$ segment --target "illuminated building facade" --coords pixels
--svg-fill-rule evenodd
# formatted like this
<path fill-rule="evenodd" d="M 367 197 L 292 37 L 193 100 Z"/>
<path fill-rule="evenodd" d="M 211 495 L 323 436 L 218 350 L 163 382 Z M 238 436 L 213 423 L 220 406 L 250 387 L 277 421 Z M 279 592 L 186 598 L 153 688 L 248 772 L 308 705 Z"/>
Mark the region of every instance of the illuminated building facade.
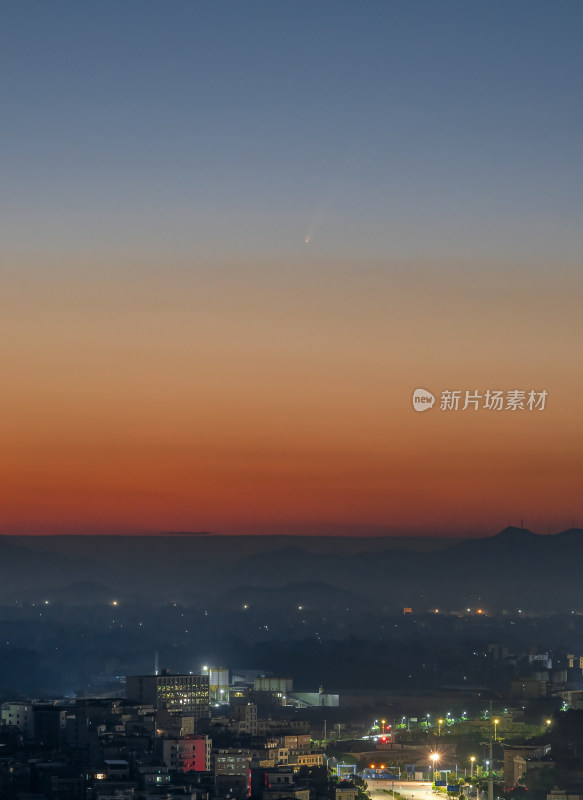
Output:
<path fill-rule="evenodd" d="M 209 680 L 208 675 L 173 675 L 165 671 L 159 675 L 127 676 L 126 681 L 126 694 L 129 702 L 142 705 L 151 705 L 158 709 L 164 709 L 172 713 L 178 713 L 192 715 L 197 719 L 209 716 Z"/>
<path fill-rule="evenodd" d="M 165 739 L 162 744 L 163 751 L 162 756 L 163 763 L 169 768 L 182 773 L 211 771 L 211 740 L 205 736 L 190 735 L 174 739 Z"/>

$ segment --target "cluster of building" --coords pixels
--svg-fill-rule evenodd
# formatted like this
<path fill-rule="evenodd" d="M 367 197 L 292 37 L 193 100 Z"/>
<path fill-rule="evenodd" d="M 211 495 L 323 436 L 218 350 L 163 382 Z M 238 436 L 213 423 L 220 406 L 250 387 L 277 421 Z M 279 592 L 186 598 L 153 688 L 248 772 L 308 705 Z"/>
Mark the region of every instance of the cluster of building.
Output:
<path fill-rule="evenodd" d="M 373 743 L 360 722 L 349 722 L 349 710 L 391 706 L 397 700 L 389 693 L 365 689 L 344 695 L 341 709 L 338 696 L 317 692 L 294 693 L 292 679 L 204 666 L 199 674 L 175 674 L 165 671 L 125 677 L 123 691 L 103 692 L 70 700 L 6 702 L 2 705 L 0 731 L 0 800 L 7 800 L 237 800 L 360 800 L 353 772 L 358 769 L 367 780 L 386 779 L 389 773 L 417 781 L 433 777 L 428 753 L 437 743 L 441 772 L 465 759 L 452 720 L 436 719 L 433 711 L 460 700 L 460 687 L 415 699 L 433 712 L 417 717 L 398 717 L 403 736 L 393 736 L 384 719 Z M 569 787 L 583 785 L 581 759 L 553 751 L 548 737 L 518 745 L 515 735 L 526 715 L 525 709 L 558 707 L 560 697 L 564 708 L 583 709 L 583 657 L 569 653 L 556 658 L 543 651 L 511 656 L 503 646 L 491 644 L 486 655 L 512 667 L 506 698 L 509 706 L 484 724 L 494 726 L 494 759 L 498 779 L 502 776 L 497 766 L 503 760 L 503 783 L 506 790 L 516 786 L 532 770 L 553 770 Z M 321 740 L 336 742 L 336 752 L 352 753 L 355 765 L 340 783 L 330 781 L 326 769 L 348 767 L 325 757 Z M 467 719 L 463 714 L 466 735 L 481 735 L 485 718 Z M 499 741 L 499 735 L 513 728 L 513 745 Z M 472 689 L 480 695 L 483 687 Z"/>
<path fill-rule="evenodd" d="M 3 703 L 0 733 L 0 797 L 21 800 L 139 800 L 181 798 L 200 800 L 223 798 L 239 800 L 253 796 L 260 800 L 310 800 L 309 776 L 311 768 L 324 766 L 324 754 L 311 739 L 311 721 L 297 717 L 262 716 L 253 698 L 256 687 L 231 691 L 223 676 L 206 669 L 200 675 L 163 673 L 127 677 L 125 698 L 85 698 L 72 701 Z M 292 690 L 288 679 L 260 679 L 257 691 L 276 695 Z M 338 796 L 335 789 L 331 800 L 356 800 L 356 787 L 344 783 Z M 322 797 L 330 800 L 329 786 Z"/>
<path fill-rule="evenodd" d="M 561 698 L 565 705 L 572 709 L 583 710 L 583 657 L 570 653 L 566 655 L 565 663 L 554 666 L 552 656 L 548 653 L 530 653 L 528 657 L 528 665 L 521 669 L 521 675 L 512 681 L 510 688 L 510 697 L 534 700 L 539 698 L 554 697 Z M 511 658 L 503 648 L 500 655 L 510 660 Z"/>

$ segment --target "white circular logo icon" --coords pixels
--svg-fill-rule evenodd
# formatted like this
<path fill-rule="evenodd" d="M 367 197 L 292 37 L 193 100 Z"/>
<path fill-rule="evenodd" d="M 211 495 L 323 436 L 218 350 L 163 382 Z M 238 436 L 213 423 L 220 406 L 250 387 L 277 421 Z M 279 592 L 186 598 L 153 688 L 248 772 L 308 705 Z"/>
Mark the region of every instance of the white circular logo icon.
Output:
<path fill-rule="evenodd" d="M 428 410 L 432 408 L 435 402 L 435 396 L 426 390 L 418 387 L 413 393 L 412 401 L 414 410 L 420 412 Z"/>

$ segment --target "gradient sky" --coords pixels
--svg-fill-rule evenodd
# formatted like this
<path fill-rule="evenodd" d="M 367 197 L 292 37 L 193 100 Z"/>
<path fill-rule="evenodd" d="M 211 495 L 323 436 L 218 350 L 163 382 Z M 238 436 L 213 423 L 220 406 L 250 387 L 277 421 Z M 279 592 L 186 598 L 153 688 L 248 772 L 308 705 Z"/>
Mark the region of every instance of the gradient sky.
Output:
<path fill-rule="evenodd" d="M 583 5 L 579 2 L 365 2 L 234 2 L 13 2 L 0 9 L 0 300 L 1 306 L 0 533 L 73 533 L 208 530 L 220 533 L 366 533 L 487 534 L 520 520 L 541 533 L 583 524 L 583 146 Z M 413 412 L 410 395 L 415 389 L 548 390 L 544 412 Z"/>

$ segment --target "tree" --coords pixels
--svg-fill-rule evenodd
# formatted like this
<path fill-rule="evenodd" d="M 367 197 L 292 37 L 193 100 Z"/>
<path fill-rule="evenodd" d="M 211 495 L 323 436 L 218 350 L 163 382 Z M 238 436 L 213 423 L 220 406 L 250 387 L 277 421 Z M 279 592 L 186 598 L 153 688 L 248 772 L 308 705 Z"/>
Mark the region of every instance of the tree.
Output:
<path fill-rule="evenodd" d="M 520 780 L 519 784 L 523 786 L 528 790 L 532 792 L 534 796 L 546 797 L 546 795 L 556 785 L 556 775 L 554 769 L 542 767 L 536 769 L 528 770 Z"/>
<path fill-rule="evenodd" d="M 354 775 L 353 780 L 354 784 L 358 787 L 358 800 L 370 800 L 369 796 L 367 792 L 368 785 L 366 781 L 358 775 Z"/>

